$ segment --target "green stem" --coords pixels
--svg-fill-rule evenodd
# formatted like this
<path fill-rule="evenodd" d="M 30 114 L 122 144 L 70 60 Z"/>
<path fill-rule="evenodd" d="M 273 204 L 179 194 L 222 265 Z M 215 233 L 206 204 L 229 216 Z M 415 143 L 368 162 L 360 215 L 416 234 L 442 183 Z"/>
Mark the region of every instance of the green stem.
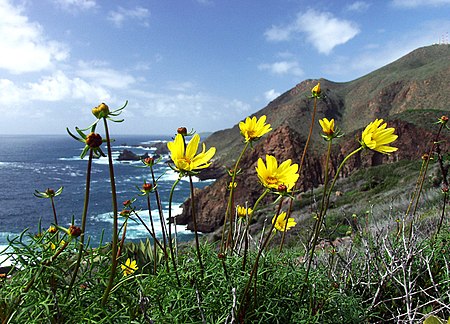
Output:
<path fill-rule="evenodd" d="M 110 179 L 112 200 L 113 214 L 113 223 L 112 244 L 111 269 L 109 281 L 102 298 L 102 306 L 106 305 L 109 295 L 113 285 L 114 279 L 116 272 L 117 265 L 118 239 L 118 210 L 116 189 L 114 172 L 112 154 L 111 146 L 111 142 L 109 134 L 107 122 L 106 118 L 103 118 L 106 137 L 108 156 L 108 160 Z"/>
<path fill-rule="evenodd" d="M 299 180 L 302 174 L 302 170 L 304 163 L 308 146 L 309 146 L 310 139 L 311 139 L 315 121 L 315 117 L 317 110 L 317 97 L 314 97 L 313 108 L 313 112 L 311 118 L 311 122 L 308 135 L 302 154 L 300 162 L 298 174 L 300 175 Z M 291 199 L 289 204 L 289 208 L 288 208 L 286 216 L 288 220 L 292 212 L 293 206 L 293 199 Z M 298 179 L 293 189 L 294 192 L 297 189 Z M 280 253 L 282 250 L 282 243 L 280 247 Z M 283 234 L 282 241 L 283 242 L 284 240 L 284 236 Z"/>
<path fill-rule="evenodd" d="M 423 172 L 419 187 L 416 195 L 416 199 L 414 207 L 412 214 L 412 217 L 409 230 L 409 236 L 408 241 L 411 241 L 413 230 L 413 225 L 415 221 L 415 217 L 419 202 L 422 190 L 429 164 L 429 162 L 433 153 L 435 145 L 437 144 L 440 136 L 440 134 L 444 125 L 445 124 L 441 123 L 437 135 L 430 148 Z"/>
<path fill-rule="evenodd" d="M 174 183 L 172 186 L 169 196 L 169 207 L 168 205 L 169 211 L 169 217 L 168 215 L 169 220 L 168 233 L 169 238 L 168 239 L 172 262 L 176 276 L 177 282 L 179 287 L 181 287 L 181 283 L 179 277 L 177 269 L 177 263 L 175 257 L 172 240 L 171 228 L 172 218 L 172 205 L 173 195 L 175 188 L 181 179 L 179 177 Z"/>
<path fill-rule="evenodd" d="M 161 227 L 163 243 L 163 248 L 167 272 L 169 272 L 169 266 L 167 249 L 166 236 L 166 229 L 161 201 L 157 187 L 157 185 L 154 173 L 153 167 L 150 168 L 154 189 L 155 187 L 155 197 L 157 204 L 159 215 Z"/>
<path fill-rule="evenodd" d="M 52 195 L 50 198 L 51 202 L 55 225 L 58 225 L 58 223 L 56 209 L 54 201 L 54 197 Z M 57 231 L 56 236 L 56 241 L 59 241 L 59 234 Z"/>
<path fill-rule="evenodd" d="M 253 207 L 253 212 L 249 215 L 247 223 L 243 234 L 244 236 L 244 253 L 242 266 L 242 270 L 245 270 L 247 258 L 249 241 L 248 243 L 248 241 L 249 229 L 252 218 L 256 211 L 259 204 L 262 200 L 270 191 L 270 189 L 266 188 L 267 189 L 263 192 L 255 203 Z"/>
<path fill-rule="evenodd" d="M 239 165 L 240 162 L 250 143 L 251 142 L 246 142 L 246 143 L 238 158 L 232 171 L 232 178 L 230 184 L 230 192 L 227 207 L 225 214 L 224 222 L 222 230 L 222 237 L 220 247 L 220 252 L 223 252 L 225 239 L 226 225 L 229 218 L 230 221 L 230 229 L 228 237 L 229 239 L 231 235 L 231 240 L 232 242 L 232 232 L 233 220 L 234 210 L 233 206 L 234 196 L 234 190 L 235 190 L 234 186 Z M 230 242 L 232 247 L 233 249 L 233 244 Z"/>
<path fill-rule="evenodd" d="M 150 222 L 154 240 L 153 244 L 154 250 L 153 248 L 154 260 L 154 274 L 158 273 L 157 272 L 157 251 L 156 247 L 157 245 L 157 241 L 155 229 L 152 217 L 151 208 L 150 196 L 151 195 L 147 194 L 147 204 L 149 215 Z"/>
<path fill-rule="evenodd" d="M 278 218 L 280 214 L 283 201 L 281 198 L 280 200 L 277 211 L 274 219 L 273 219 L 271 227 L 263 243 L 258 251 L 253 267 L 243 293 L 239 308 L 238 314 L 242 315 L 241 312 L 247 308 L 248 304 L 248 294 L 253 278 L 257 276 L 259 260 L 271 237 L 276 223 Z M 255 284 L 256 286 L 256 281 Z"/>
<path fill-rule="evenodd" d="M 201 273 L 202 278 L 203 277 L 204 271 L 204 267 L 202 261 L 200 247 L 198 234 L 197 223 L 196 213 L 194 197 L 194 188 L 193 184 L 192 177 L 193 176 L 189 175 L 190 188 L 191 194 L 191 210 L 193 222 L 195 239 L 197 254 L 198 259 Z"/>
<path fill-rule="evenodd" d="M 302 297 L 308 282 L 310 269 L 311 269 L 312 260 L 314 256 L 315 250 L 318 240 L 319 235 L 321 230 L 323 219 L 326 214 L 329 202 L 329 198 L 342 168 L 349 158 L 355 154 L 363 149 L 363 146 L 360 147 L 347 155 L 341 163 L 337 170 L 329 190 L 327 194 L 324 187 L 323 195 L 326 196 L 324 201 L 322 198 L 322 206 L 314 229 L 313 240 L 311 246 L 310 254 L 306 271 L 305 278 L 303 282 L 304 284 L 302 290 L 300 294 L 300 300 Z"/>
<path fill-rule="evenodd" d="M 75 267 L 72 278 L 66 293 L 66 301 L 69 297 L 72 289 L 75 282 L 78 271 L 80 266 L 81 260 L 83 254 L 85 234 L 86 222 L 88 208 L 89 202 L 90 189 L 91 177 L 91 172 L 93 155 L 93 151 L 94 150 L 90 149 L 88 162 L 87 167 L 86 178 L 85 193 L 83 209 L 81 219 L 81 233 L 79 243 L 79 247 L 76 266 Z"/>

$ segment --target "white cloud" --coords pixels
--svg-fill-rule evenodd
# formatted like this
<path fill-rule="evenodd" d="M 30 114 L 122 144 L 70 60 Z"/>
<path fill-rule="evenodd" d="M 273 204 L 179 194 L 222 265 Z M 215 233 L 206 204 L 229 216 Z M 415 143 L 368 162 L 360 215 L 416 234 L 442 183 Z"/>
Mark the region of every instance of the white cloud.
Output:
<path fill-rule="evenodd" d="M 322 71 L 332 76 L 338 76 L 340 81 L 348 81 L 352 78 L 359 77 L 371 72 L 396 60 L 414 50 L 421 47 L 432 45 L 438 41 L 439 33 L 442 29 L 446 30 L 450 29 L 450 21 L 446 20 L 438 20 L 425 22 L 417 26 L 417 28 L 401 35 L 396 35 L 390 39 L 381 44 L 369 43 L 359 50 L 354 52 L 351 57 L 339 57 L 336 61 L 327 63 L 326 71 Z"/>
<path fill-rule="evenodd" d="M 394 6 L 399 7 L 410 8 L 414 8 L 422 6 L 427 6 L 427 7 L 431 6 L 435 7 L 447 5 L 450 5 L 450 0 L 393 0 L 392 3 Z"/>
<path fill-rule="evenodd" d="M 17 84 L 10 80 L 6 79 L 0 79 L 0 92 L 2 95 L 0 98 L 0 106 L 17 105 L 24 105 L 29 103 L 38 101 L 51 102 L 73 100 L 83 100 L 84 102 L 92 104 L 93 102 L 106 101 L 110 100 L 112 97 L 108 90 L 94 83 L 90 83 L 77 77 L 73 78 L 69 78 L 63 71 L 57 71 L 51 75 L 44 76 L 35 82 L 30 82 L 23 84 Z"/>
<path fill-rule="evenodd" d="M 308 41 L 321 53 L 328 54 L 337 46 L 347 42 L 359 33 L 359 28 L 353 23 L 349 21 L 336 18 L 330 13 L 312 10 L 308 10 L 307 12 L 298 16 L 297 21 L 298 29 L 306 33 Z"/>
<path fill-rule="evenodd" d="M 96 1 L 94 0 L 54 0 L 55 3 L 63 8 L 63 9 L 71 11 L 86 10 L 92 9 L 97 7 Z"/>
<path fill-rule="evenodd" d="M 107 67 L 105 67 L 105 63 L 101 62 L 85 62 L 81 61 L 79 64 L 80 70 L 77 72 L 79 76 L 89 79 L 93 84 L 97 84 L 108 88 L 117 89 L 123 89 L 128 88 L 132 84 L 136 82 L 135 78 L 125 72 L 118 71 Z"/>
<path fill-rule="evenodd" d="M 265 63 L 266 64 L 261 64 L 257 67 L 261 70 L 266 70 L 274 74 L 280 75 L 284 75 L 288 74 L 296 76 L 301 76 L 304 74 L 303 70 L 299 66 L 298 62 L 294 61 L 280 61 L 269 64 Z"/>
<path fill-rule="evenodd" d="M 194 87 L 194 83 L 190 81 L 179 82 L 171 81 L 169 83 L 168 81 L 168 86 L 167 86 L 169 90 L 174 91 L 181 92 L 185 92 L 193 88 Z"/>
<path fill-rule="evenodd" d="M 291 40 L 295 35 L 300 34 L 306 35 L 306 40 L 311 43 L 321 53 L 328 54 L 337 46 L 347 42 L 359 33 L 359 29 L 356 24 L 350 21 L 337 18 L 328 12 L 322 12 L 310 9 L 304 13 L 299 13 L 296 20 L 287 26 L 273 26 L 265 32 L 266 39 L 270 41 L 284 41 Z"/>
<path fill-rule="evenodd" d="M 251 106 L 249 104 L 242 101 L 240 100 L 234 99 L 232 100 L 224 103 L 224 106 L 229 113 L 230 110 L 236 112 L 234 113 L 245 112 L 245 113 L 248 112 L 251 108 Z"/>
<path fill-rule="evenodd" d="M 143 7 L 136 7 L 132 9 L 126 9 L 122 7 L 118 7 L 117 11 L 110 11 L 108 14 L 107 19 L 111 21 L 115 25 L 120 28 L 126 20 L 139 20 L 144 26 L 148 26 L 148 18 L 150 14 L 149 10 Z"/>
<path fill-rule="evenodd" d="M 270 29 L 266 30 L 264 34 L 267 40 L 270 41 L 286 41 L 290 39 L 292 34 L 295 30 L 294 26 L 272 26 Z"/>
<path fill-rule="evenodd" d="M 58 42 L 46 39 L 42 27 L 38 23 L 30 22 L 26 16 L 22 14 L 22 8 L 13 6 L 9 0 L 0 0 L 0 68 L 15 74 L 45 70 L 53 66 L 55 62 L 67 60 L 69 54 L 66 46 Z"/>
<path fill-rule="evenodd" d="M 346 10 L 348 11 L 363 12 L 367 10 L 370 6 L 370 4 L 364 1 L 356 1 L 346 6 Z"/>
<path fill-rule="evenodd" d="M 269 91 L 264 92 L 264 96 L 267 101 L 271 101 L 275 99 L 281 95 L 282 94 L 278 92 L 273 89 L 267 90 Z"/>

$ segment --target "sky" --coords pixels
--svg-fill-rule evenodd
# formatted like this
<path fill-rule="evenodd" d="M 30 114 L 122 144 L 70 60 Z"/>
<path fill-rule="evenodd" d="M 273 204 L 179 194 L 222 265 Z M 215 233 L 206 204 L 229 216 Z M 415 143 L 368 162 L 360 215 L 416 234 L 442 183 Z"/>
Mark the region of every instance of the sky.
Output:
<path fill-rule="evenodd" d="M 128 103 L 121 116 L 126 121 L 111 125 L 111 132 L 118 134 L 160 135 L 173 134 L 180 125 L 201 132 L 215 131 L 231 127 L 244 118 L 263 108 L 272 100 L 304 80 L 322 78 L 338 82 L 351 81 L 379 68 L 420 47 L 448 41 L 450 26 L 450 0 L 369 0 L 365 1 L 239 0 L 0 0 L 0 134 L 64 134 L 66 128 L 87 127 L 95 120 L 90 110 L 104 101 L 112 110 Z"/>

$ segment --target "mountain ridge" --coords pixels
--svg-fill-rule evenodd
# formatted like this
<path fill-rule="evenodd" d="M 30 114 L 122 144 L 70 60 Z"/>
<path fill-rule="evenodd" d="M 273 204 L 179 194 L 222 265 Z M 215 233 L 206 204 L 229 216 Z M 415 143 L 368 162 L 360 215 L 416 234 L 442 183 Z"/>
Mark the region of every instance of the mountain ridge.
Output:
<path fill-rule="evenodd" d="M 256 143 L 253 150 L 249 150 L 242 160 L 241 167 L 244 171 L 238 180 L 236 197 L 245 197 L 251 204 L 256 194 L 254 188 L 257 181 L 254 169 L 257 158 L 266 154 L 273 154 L 280 160 L 292 158 L 297 164 L 306 141 L 311 121 L 313 102 L 310 96 L 312 87 L 320 81 L 323 99 L 318 101 L 313 134 L 302 174 L 302 191 L 322 184 L 325 143 L 320 136 L 318 120 L 325 117 L 336 119 L 336 125 L 347 134 L 333 147 L 332 164 L 335 171 L 337 165 L 348 152 L 358 146 L 358 138 L 362 129 L 376 118 L 382 118 L 395 126 L 399 138 L 395 146 L 400 148 L 398 152 L 388 156 L 368 151 L 357 155 L 354 159 L 344 170 L 342 177 L 358 169 L 406 159 L 418 159 L 427 148 L 434 134 L 430 127 L 429 121 L 449 112 L 450 95 L 448 89 L 450 82 L 450 45 L 433 45 L 417 49 L 397 60 L 366 75 L 349 82 L 335 82 L 324 79 L 308 79 L 301 82 L 272 101 L 265 107 L 252 115 L 259 117 L 266 114 L 268 123 L 272 125 L 273 131 Z M 217 151 L 213 167 L 201 176 L 219 178 L 216 182 L 197 193 L 196 204 L 200 230 L 207 232 L 215 230 L 223 221 L 223 216 L 225 212 L 227 176 L 224 176 L 226 168 L 231 168 L 242 148 L 242 139 L 237 123 L 234 127 L 213 133 L 205 141 L 207 147 L 215 146 Z M 187 224 L 188 228 L 192 228 L 190 213 L 190 201 L 183 204 L 183 212 L 176 221 L 180 224 Z M 236 203 L 241 203 L 238 198 Z"/>

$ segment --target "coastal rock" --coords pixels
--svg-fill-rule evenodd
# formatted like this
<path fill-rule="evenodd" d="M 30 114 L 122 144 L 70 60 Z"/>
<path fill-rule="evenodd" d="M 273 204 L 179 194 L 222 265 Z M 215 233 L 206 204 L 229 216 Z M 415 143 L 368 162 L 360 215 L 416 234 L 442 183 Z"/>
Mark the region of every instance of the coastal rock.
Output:
<path fill-rule="evenodd" d="M 285 160 L 291 159 L 293 163 L 300 163 L 301 157 L 306 140 L 302 135 L 286 125 L 282 125 L 270 133 L 256 145 L 245 153 L 241 161 L 240 167 L 243 172 L 237 176 L 237 186 L 235 190 L 235 204 L 244 206 L 247 201 L 250 206 L 254 204 L 263 191 L 255 170 L 258 158 L 265 160 L 265 154 L 274 155 L 280 163 Z M 398 151 L 390 155 L 385 155 L 369 150 L 364 150 L 354 155 L 346 164 L 341 173 L 340 177 L 346 177 L 358 169 L 375 166 L 386 163 L 390 163 L 405 159 L 409 160 L 420 159 L 422 153 L 427 152 L 435 136 L 433 131 L 424 129 L 404 121 L 396 120 L 388 124 L 395 128 L 399 137 L 394 146 L 399 147 Z M 214 183 L 202 189 L 195 189 L 195 207 L 197 215 L 197 225 L 199 231 L 207 233 L 215 231 L 223 224 L 229 192 L 227 189 L 230 179 L 229 175 L 223 175 Z M 316 145 L 308 149 L 298 185 L 299 192 L 305 192 L 324 183 L 324 172 L 323 168 L 326 158 L 325 150 Z M 362 129 L 346 135 L 337 141 L 331 154 L 330 163 L 330 177 L 334 176 L 339 165 L 346 155 L 359 147 L 358 140 L 361 134 Z M 187 229 L 193 229 L 191 206 L 191 200 L 189 199 L 182 204 L 182 213 L 177 216 L 177 223 L 187 225 Z M 449 151 L 450 137 L 446 136 L 447 141 L 441 143 L 442 152 Z M 269 195 L 262 203 L 262 207 L 273 201 L 277 197 Z"/>
<path fill-rule="evenodd" d="M 125 149 L 118 155 L 120 156 L 116 159 L 119 161 L 138 161 L 149 157 L 148 153 L 144 153 L 146 154 L 140 156 L 129 150 Z"/>

